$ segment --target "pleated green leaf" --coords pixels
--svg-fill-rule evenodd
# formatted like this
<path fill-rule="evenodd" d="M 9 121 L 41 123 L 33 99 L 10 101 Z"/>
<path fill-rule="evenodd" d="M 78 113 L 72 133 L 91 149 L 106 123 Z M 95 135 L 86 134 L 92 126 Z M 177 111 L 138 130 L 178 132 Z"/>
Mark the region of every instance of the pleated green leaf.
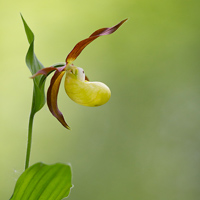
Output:
<path fill-rule="evenodd" d="M 32 75 L 36 73 L 36 72 L 44 67 L 40 61 L 37 58 L 34 52 L 34 35 L 33 33 L 27 24 L 22 15 L 21 16 L 24 26 L 27 38 L 30 46 L 26 55 L 26 64 L 31 72 Z M 34 87 L 33 92 L 32 109 L 32 113 L 34 113 L 34 114 L 38 111 L 44 106 L 45 102 L 45 95 L 44 88 L 45 82 L 42 83 L 44 84 L 39 84 L 41 79 L 41 76 L 33 79 Z"/>
<path fill-rule="evenodd" d="M 62 163 L 57 163 L 53 165 L 48 165 L 41 163 L 37 163 L 25 170 L 19 178 L 16 184 L 13 195 L 10 200 L 60 200 L 68 196 L 72 187 L 71 178 L 72 177 L 71 173 L 71 169 L 69 165 L 61 164 Z"/>

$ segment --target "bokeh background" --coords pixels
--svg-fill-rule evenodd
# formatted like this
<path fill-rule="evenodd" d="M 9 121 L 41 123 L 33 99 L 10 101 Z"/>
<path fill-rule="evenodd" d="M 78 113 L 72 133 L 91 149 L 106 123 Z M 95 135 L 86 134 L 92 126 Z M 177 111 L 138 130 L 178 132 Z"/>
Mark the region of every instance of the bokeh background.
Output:
<path fill-rule="evenodd" d="M 0 90 L 1 94 L 0 103 L 0 199 L 9 199 L 12 193 L 17 179 L 24 169 L 28 120 L 31 105 L 32 93 L 32 81 L 28 78 L 31 74 L 25 64 L 25 55 L 28 48 L 28 44 L 20 16 L 20 11 L 35 34 L 35 51 L 38 58 L 46 67 L 59 62 L 64 62 L 65 58 L 77 42 L 87 37 L 95 30 L 104 27 L 109 27 L 128 17 L 128 21 L 114 35 L 100 37 L 86 48 L 73 64 L 83 68 L 90 80 L 102 81 L 108 85 L 112 92 L 112 97 L 106 105 L 95 108 L 83 107 L 71 101 L 65 93 L 62 82 L 59 94 L 59 106 L 72 130 L 68 131 L 58 123 L 45 106 L 35 117 L 31 159 L 31 164 L 41 161 L 50 164 L 59 162 L 72 164 L 74 186 L 68 199 L 73 200 L 168 200 L 198 200 L 200 195 L 200 78 L 199 59 L 200 45 L 199 0 L 151 0 L 103 0 L 99 1 L 87 0 L 27 1 L 23 0 L 15 1 L 1 1 L 0 12 Z M 47 90 L 49 79 L 46 85 Z"/>

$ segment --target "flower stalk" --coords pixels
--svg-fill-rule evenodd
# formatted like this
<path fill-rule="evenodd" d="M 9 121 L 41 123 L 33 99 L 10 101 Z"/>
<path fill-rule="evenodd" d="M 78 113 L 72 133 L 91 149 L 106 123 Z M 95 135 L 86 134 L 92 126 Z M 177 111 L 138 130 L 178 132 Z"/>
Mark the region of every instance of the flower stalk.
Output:
<path fill-rule="evenodd" d="M 26 155 L 25 166 L 25 170 L 29 167 L 30 157 L 31 150 L 32 138 L 33 122 L 35 113 L 31 112 L 30 115 L 29 120 L 28 131 L 28 135 L 27 148 Z"/>

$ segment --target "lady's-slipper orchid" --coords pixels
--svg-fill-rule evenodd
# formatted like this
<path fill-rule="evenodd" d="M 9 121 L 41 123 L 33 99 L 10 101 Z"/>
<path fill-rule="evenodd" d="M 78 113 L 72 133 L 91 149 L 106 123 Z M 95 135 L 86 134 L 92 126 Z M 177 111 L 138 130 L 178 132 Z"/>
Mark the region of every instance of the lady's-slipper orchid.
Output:
<path fill-rule="evenodd" d="M 53 115 L 55 117 L 59 120 L 62 125 L 68 129 L 70 129 L 64 118 L 57 105 L 57 99 L 60 83 L 65 73 L 66 74 L 65 83 L 65 90 L 69 97 L 74 101 L 79 104 L 86 106 L 99 106 L 105 104 L 110 98 L 111 94 L 110 90 L 104 83 L 98 82 L 90 82 L 85 74 L 84 69 L 80 68 L 73 65 L 72 62 L 77 58 L 84 48 L 94 40 L 100 36 L 108 35 L 116 31 L 127 19 L 125 19 L 116 25 L 112 27 L 108 28 L 103 28 L 99 29 L 93 33 L 87 38 L 77 43 L 70 53 L 68 55 L 66 59 L 66 64 L 61 67 L 48 67 L 40 70 L 35 74 L 31 77 L 33 78 L 39 75 L 44 75 L 46 76 L 53 71 L 55 72 L 51 80 L 50 86 L 49 86 L 47 94 L 47 103 L 50 111 Z"/>

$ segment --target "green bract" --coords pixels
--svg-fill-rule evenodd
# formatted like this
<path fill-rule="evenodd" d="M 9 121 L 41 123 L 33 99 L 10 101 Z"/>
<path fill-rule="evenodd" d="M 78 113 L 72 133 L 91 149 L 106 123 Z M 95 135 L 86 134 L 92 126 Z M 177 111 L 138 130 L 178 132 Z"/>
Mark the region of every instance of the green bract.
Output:
<path fill-rule="evenodd" d="M 21 15 L 23 22 L 24 26 L 28 41 L 30 45 L 26 56 L 26 63 L 28 67 L 32 74 L 32 75 L 36 73 L 39 70 L 43 69 L 44 67 L 40 61 L 37 58 L 34 52 L 34 35 L 33 33 L 25 21 L 22 15 Z M 33 82 L 34 82 L 33 96 L 32 103 L 32 112 L 33 114 L 40 110 L 44 105 L 45 104 L 45 100 L 44 83 L 46 82 L 43 82 L 43 84 L 40 84 L 41 77 L 36 77 Z"/>

